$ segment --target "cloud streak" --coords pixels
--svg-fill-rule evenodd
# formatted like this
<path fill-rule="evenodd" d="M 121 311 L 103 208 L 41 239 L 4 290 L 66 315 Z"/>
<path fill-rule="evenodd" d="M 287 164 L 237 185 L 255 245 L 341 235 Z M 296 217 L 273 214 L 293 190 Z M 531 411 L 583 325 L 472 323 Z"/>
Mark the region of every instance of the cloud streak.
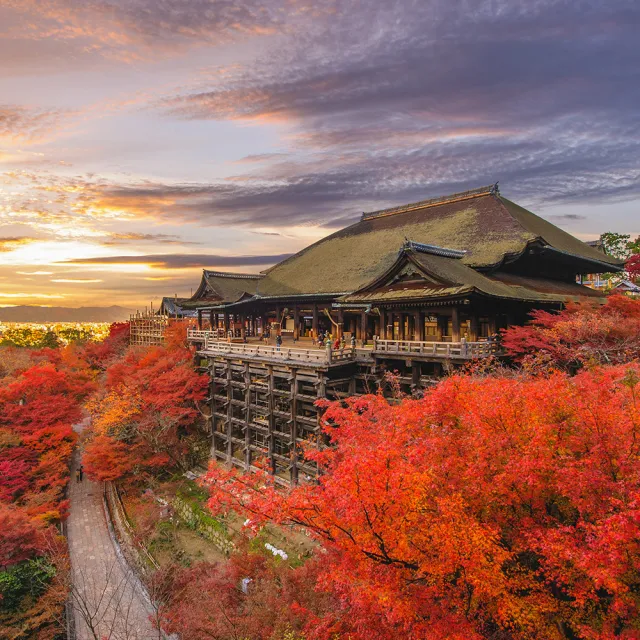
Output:
<path fill-rule="evenodd" d="M 8 104 L 0 104 L 0 138 L 10 142 L 33 142 L 37 140 L 41 140 L 55 131 L 70 115 L 69 110 L 38 108 L 29 108 L 22 105 Z"/>
<path fill-rule="evenodd" d="M 60 262 L 60 264 L 109 265 L 144 264 L 157 268 L 172 269 L 186 269 L 202 267 L 216 268 L 223 267 L 239 267 L 268 266 L 286 259 L 291 254 L 263 255 L 228 256 L 216 255 L 167 254 L 165 255 L 147 255 L 113 256 L 77 259 Z"/>

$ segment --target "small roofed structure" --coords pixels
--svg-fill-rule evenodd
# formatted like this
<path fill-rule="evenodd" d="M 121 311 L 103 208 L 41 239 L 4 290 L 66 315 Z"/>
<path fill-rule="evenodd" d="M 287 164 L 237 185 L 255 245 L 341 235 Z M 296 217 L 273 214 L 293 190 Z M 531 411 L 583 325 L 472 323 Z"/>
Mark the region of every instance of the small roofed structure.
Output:
<path fill-rule="evenodd" d="M 613 292 L 626 294 L 633 295 L 640 295 L 640 286 L 630 280 L 624 279 L 617 284 L 612 290 Z"/>
<path fill-rule="evenodd" d="M 173 318 L 197 318 L 197 313 L 195 309 L 185 308 L 185 305 L 191 298 L 180 298 L 176 297 L 163 297 L 158 313 L 160 315 L 164 315 Z"/>

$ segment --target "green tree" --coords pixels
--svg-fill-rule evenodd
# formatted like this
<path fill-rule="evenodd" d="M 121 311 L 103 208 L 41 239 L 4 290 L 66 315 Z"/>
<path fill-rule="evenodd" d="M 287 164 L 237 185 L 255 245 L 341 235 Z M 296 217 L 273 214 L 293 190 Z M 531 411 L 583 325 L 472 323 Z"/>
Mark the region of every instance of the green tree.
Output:
<path fill-rule="evenodd" d="M 609 255 L 622 260 L 626 260 L 631 253 L 630 248 L 633 243 L 630 240 L 630 235 L 611 232 L 605 232 L 600 236 L 600 240 L 606 253 Z M 635 241 L 638 242 L 640 238 Z"/>

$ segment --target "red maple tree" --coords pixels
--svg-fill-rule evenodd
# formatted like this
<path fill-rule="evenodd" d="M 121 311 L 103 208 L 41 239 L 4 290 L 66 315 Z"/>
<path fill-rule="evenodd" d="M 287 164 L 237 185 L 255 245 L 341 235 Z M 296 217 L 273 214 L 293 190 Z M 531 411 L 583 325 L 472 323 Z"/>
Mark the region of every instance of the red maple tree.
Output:
<path fill-rule="evenodd" d="M 634 282 L 638 282 L 640 279 L 640 252 L 631 256 L 627 261 L 625 265 L 625 268 L 630 277 Z"/>
<path fill-rule="evenodd" d="M 451 377 L 419 401 L 406 399 L 392 405 L 380 396 L 363 396 L 328 405 L 324 424 L 333 446 L 309 454 L 321 467 L 319 484 L 279 491 L 266 476 L 247 476 L 212 464 L 208 475 L 213 513 L 231 509 L 243 511 L 255 526 L 267 522 L 301 526 L 316 537 L 324 549 L 317 587 L 331 593 L 339 604 L 333 611 L 319 613 L 305 629 L 308 638 L 327 638 L 336 633 L 357 640 L 389 640 L 393 638 L 594 638 L 633 637 L 640 606 L 640 383 L 640 367 L 633 365 L 585 370 L 573 377 L 557 372 L 547 377 Z"/>
<path fill-rule="evenodd" d="M 198 403 L 206 397 L 209 381 L 207 376 L 193 370 L 193 356 L 189 350 L 177 347 L 157 347 L 141 350 L 131 350 L 107 369 L 105 390 L 91 406 L 95 425 L 86 447 L 84 462 L 88 474 L 96 479 L 109 480 L 123 477 L 135 470 L 141 472 L 175 468 L 186 470 L 191 464 L 189 457 L 192 433 L 199 418 Z"/>
<path fill-rule="evenodd" d="M 608 298 L 605 305 L 571 303 L 561 312 L 534 311 L 531 315 L 532 319 L 526 326 L 515 326 L 502 331 L 502 343 L 508 355 L 520 362 L 543 362 L 559 368 L 574 370 L 588 364 L 615 364 L 629 362 L 640 357 L 640 301 L 621 295 L 615 295 Z"/>

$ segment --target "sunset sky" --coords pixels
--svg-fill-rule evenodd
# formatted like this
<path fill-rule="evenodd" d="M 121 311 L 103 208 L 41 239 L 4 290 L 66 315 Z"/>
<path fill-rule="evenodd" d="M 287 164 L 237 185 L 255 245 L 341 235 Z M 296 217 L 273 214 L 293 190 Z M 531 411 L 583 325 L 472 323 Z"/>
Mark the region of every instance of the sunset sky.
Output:
<path fill-rule="evenodd" d="M 202 267 L 255 272 L 358 218 L 361 212 L 499 182 L 503 194 L 586 240 L 607 230 L 640 235 L 640 3 L 636 0 L 499 0 L 488 2 L 443 0 L 0 0 L 0 306 L 27 304 L 69 306 L 118 304 L 136 308 L 167 295 L 188 295 L 198 284 Z"/>

